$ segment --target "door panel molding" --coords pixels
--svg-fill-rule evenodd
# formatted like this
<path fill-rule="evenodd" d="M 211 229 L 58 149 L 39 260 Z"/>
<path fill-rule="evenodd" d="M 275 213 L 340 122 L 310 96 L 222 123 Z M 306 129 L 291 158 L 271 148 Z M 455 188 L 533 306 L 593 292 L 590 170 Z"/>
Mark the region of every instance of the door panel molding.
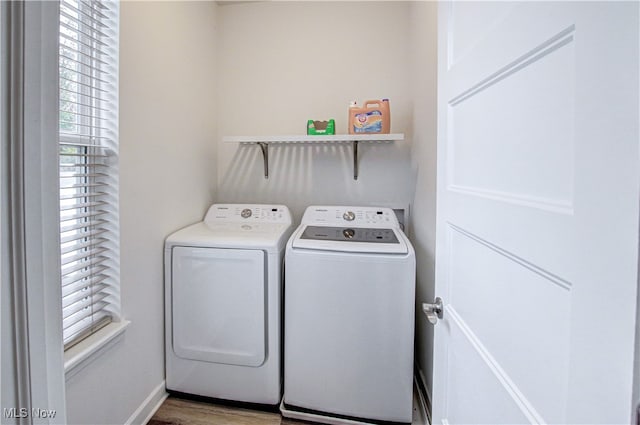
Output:
<path fill-rule="evenodd" d="M 539 275 L 545 279 L 565 290 L 570 291 L 573 286 L 571 282 L 544 269 L 509 251 L 473 233 L 448 221 L 448 227 L 452 230 L 459 233 L 468 238 L 471 239 L 498 254 Z"/>
<path fill-rule="evenodd" d="M 447 271 L 449 292 L 445 300 L 449 304 L 445 311 L 445 318 L 451 309 L 475 338 L 500 368 L 528 399 L 530 403 L 540 415 L 555 423 L 563 422 L 567 393 L 566 381 L 568 374 L 570 325 L 572 295 L 570 283 L 501 247 L 458 226 L 449 224 L 450 240 L 450 252 Z M 452 352 L 452 368 L 460 367 L 460 348 L 454 337 Z M 481 383 L 481 377 L 470 376 L 471 381 Z"/>
<path fill-rule="evenodd" d="M 574 41 L 575 23 L 566 28 L 505 66 L 486 78 L 454 97 L 449 102 L 449 106 L 455 106 L 482 91 L 492 86 L 523 69 L 559 49 L 573 42 Z"/>
<path fill-rule="evenodd" d="M 539 209 L 557 211 L 567 214 L 573 212 L 575 168 L 575 52 L 574 37 L 575 25 L 571 25 L 508 65 L 450 100 L 447 107 L 448 136 L 447 141 L 448 187 L 470 194 L 517 204 L 532 205 Z"/>
<path fill-rule="evenodd" d="M 518 195 L 511 193 L 485 189 L 474 187 L 451 184 L 447 188 L 447 190 L 461 194 L 474 196 L 492 201 L 498 201 L 528 208 L 533 208 L 558 214 L 569 215 L 574 215 L 574 210 L 573 203 L 568 201 L 558 201 L 545 198 L 530 196 Z"/>
<path fill-rule="evenodd" d="M 460 316 L 453 306 L 447 306 L 447 314 L 451 319 L 451 321 L 464 336 L 466 341 L 470 344 L 486 366 L 491 372 L 498 383 L 511 398 L 521 412 L 531 424 L 542 424 L 547 423 L 505 370 L 500 365 L 500 364 L 464 320 Z M 449 367 L 454 366 L 449 363 Z M 449 411 L 446 415 L 449 416 Z"/>

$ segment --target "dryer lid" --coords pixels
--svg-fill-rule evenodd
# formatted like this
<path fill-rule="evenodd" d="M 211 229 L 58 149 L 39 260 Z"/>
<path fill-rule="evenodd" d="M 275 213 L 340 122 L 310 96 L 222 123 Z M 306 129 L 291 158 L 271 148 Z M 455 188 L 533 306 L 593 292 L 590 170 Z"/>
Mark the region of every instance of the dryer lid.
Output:
<path fill-rule="evenodd" d="M 204 222 L 200 222 L 177 231 L 170 235 L 165 242 L 165 247 L 170 248 L 174 246 L 210 247 L 242 249 L 257 249 L 276 252 L 284 248 L 291 231 L 291 226 L 283 223 L 215 223 L 210 225 Z"/>

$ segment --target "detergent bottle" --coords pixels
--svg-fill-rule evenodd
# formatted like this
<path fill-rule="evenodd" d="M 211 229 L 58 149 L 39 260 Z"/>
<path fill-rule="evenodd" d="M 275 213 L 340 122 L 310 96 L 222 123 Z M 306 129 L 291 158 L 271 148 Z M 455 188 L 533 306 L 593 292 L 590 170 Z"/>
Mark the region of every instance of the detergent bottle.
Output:
<path fill-rule="evenodd" d="M 360 113 L 360 109 L 357 104 L 358 103 L 355 100 L 351 101 L 349 106 L 348 127 L 348 134 L 354 134 L 354 127 L 356 116 Z"/>
<path fill-rule="evenodd" d="M 369 100 L 365 101 L 362 107 L 358 107 L 355 101 L 352 101 L 349 110 L 349 134 L 390 134 L 390 111 L 388 98 L 381 100 Z"/>

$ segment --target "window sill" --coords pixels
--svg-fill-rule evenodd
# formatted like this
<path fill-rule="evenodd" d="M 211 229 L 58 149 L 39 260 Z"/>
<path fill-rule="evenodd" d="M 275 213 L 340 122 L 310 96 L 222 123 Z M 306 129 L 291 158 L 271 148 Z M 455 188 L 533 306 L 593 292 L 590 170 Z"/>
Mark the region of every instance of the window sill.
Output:
<path fill-rule="evenodd" d="M 74 375 L 96 359 L 102 353 L 117 342 L 130 324 L 130 321 L 124 320 L 118 322 L 113 322 L 101 329 L 97 332 L 76 345 L 64 352 L 64 367 L 66 380 Z"/>

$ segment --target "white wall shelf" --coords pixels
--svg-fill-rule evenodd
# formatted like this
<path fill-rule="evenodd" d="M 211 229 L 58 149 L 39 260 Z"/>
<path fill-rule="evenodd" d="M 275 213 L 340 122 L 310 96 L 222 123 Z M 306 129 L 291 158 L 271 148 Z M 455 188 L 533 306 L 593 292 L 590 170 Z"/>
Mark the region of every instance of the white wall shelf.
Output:
<path fill-rule="evenodd" d="M 268 148 L 269 144 L 329 144 L 352 143 L 353 147 L 353 157 L 354 181 L 358 179 L 358 143 L 363 142 L 375 143 L 399 141 L 404 139 L 404 133 L 395 133 L 393 134 L 364 134 L 316 135 L 293 135 L 251 136 L 229 136 L 223 137 L 223 142 L 227 143 L 254 144 L 258 145 L 262 151 L 264 163 L 264 175 L 267 179 L 269 175 L 269 163 Z"/>

